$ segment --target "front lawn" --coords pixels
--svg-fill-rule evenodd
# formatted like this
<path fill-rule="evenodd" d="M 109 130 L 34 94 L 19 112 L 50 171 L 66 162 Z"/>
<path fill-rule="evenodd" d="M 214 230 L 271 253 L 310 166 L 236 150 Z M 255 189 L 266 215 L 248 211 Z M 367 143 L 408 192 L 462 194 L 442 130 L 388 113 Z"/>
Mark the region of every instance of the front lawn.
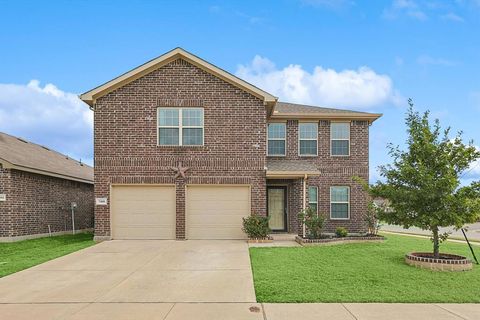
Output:
<path fill-rule="evenodd" d="M 463 303 L 467 302 L 480 303 L 480 266 L 474 265 L 473 271 L 461 272 L 437 272 L 421 269 L 406 265 L 404 261 L 405 253 L 413 251 L 432 251 L 432 243 L 427 239 L 393 235 L 387 235 L 386 243 L 365 243 L 310 247 L 290 247 L 250 248 L 250 253 L 256 294 L 258 302 L 394 302 L 417 303 L 424 302 Z M 467 244 L 446 243 L 441 246 L 441 251 L 460 254 L 472 258 Z M 480 247 L 474 246 L 477 256 L 480 256 Z"/>
<path fill-rule="evenodd" d="M 94 244 L 92 233 L 81 233 L 74 235 L 66 235 L 42 238 L 10 243 L 0 243 L 0 277 L 2 277 L 56 258 L 90 246 Z"/>

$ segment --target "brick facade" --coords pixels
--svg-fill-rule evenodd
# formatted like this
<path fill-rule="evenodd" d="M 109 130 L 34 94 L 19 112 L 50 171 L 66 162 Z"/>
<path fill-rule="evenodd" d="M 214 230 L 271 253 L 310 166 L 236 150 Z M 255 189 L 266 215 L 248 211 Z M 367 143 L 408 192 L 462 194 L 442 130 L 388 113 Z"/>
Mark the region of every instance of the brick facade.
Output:
<path fill-rule="evenodd" d="M 51 233 L 69 231 L 72 227 L 70 204 L 75 201 L 78 206 L 75 212 L 75 229 L 89 229 L 93 227 L 93 185 L 84 183 L 27 172 L 8 169 L 0 169 L 0 193 L 5 193 L 7 198 L 5 202 L 0 202 L 0 239 L 11 239 L 43 234 L 47 234 L 49 224 Z"/>
<path fill-rule="evenodd" d="M 179 58 L 97 99 L 94 106 L 95 196 L 111 198 L 110 191 L 112 184 L 174 184 L 176 188 L 176 239 L 185 239 L 185 187 L 189 184 L 251 184 L 252 212 L 266 216 L 266 185 L 284 183 L 288 188 L 288 232 L 302 232 L 296 216 L 303 206 L 303 179 L 285 180 L 266 180 L 267 112 L 262 100 Z M 360 186 L 352 181 L 351 176 L 360 176 L 368 181 L 368 121 L 351 121 L 351 155 L 347 157 L 330 157 L 330 121 L 319 120 L 318 157 L 298 157 L 298 120 L 287 120 L 287 156 L 280 159 L 314 162 L 322 175 L 308 178 L 308 186 L 318 186 L 319 194 L 318 204 L 319 212 L 327 214 L 326 231 L 331 232 L 338 226 L 346 227 L 350 232 L 365 232 L 364 215 L 367 207 L 365 195 Z M 157 146 L 157 109 L 161 107 L 204 107 L 204 146 Z M 329 219 L 329 188 L 336 185 L 351 186 L 350 220 L 333 221 Z M 95 234 L 98 239 L 108 239 L 110 235 L 110 200 L 107 206 L 95 206 Z M 181 178 L 175 180 L 171 167 L 176 167 L 180 161 L 186 167 L 190 168 L 185 179 Z"/>
<path fill-rule="evenodd" d="M 266 211 L 265 189 L 266 125 L 266 109 L 261 100 L 181 59 L 178 59 L 98 99 L 95 105 L 94 130 L 95 142 L 95 197 L 110 197 L 110 184 L 115 183 L 175 183 L 173 171 L 169 167 L 176 167 L 179 161 L 189 169 L 185 182 L 180 179 L 176 182 L 177 192 L 177 239 L 185 238 L 185 185 L 195 183 L 230 184 L 248 184 L 252 186 L 252 211 L 265 215 Z M 192 106 L 204 108 L 204 146 L 186 147 L 173 147 L 157 146 L 157 110 L 159 106 L 179 107 Z M 110 234 L 110 202 L 108 206 L 95 206 L 95 234 L 97 239 L 108 238 Z"/>
<path fill-rule="evenodd" d="M 368 182 L 369 174 L 369 123 L 365 121 L 351 121 L 350 132 L 350 156 L 330 156 L 330 121 L 322 120 L 312 122 L 318 122 L 318 156 L 312 157 L 303 157 L 298 155 L 298 120 L 288 120 L 286 124 L 287 134 L 287 148 L 285 157 L 267 157 L 271 159 L 281 159 L 303 161 L 314 163 L 320 172 L 320 176 L 310 176 L 307 181 L 307 186 L 318 186 L 318 212 L 326 217 L 324 228 L 324 232 L 334 232 L 337 227 L 344 227 L 350 232 L 361 233 L 366 231 L 365 215 L 367 206 L 366 194 L 360 185 L 352 180 L 352 176 L 359 176 Z M 350 186 L 350 220 L 330 220 L 330 186 Z M 289 182 L 294 191 L 289 193 L 288 197 L 296 206 L 289 205 L 288 211 L 289 217 L 289 231 L 301 233 L 302 229 L 296 220 L 296 216 L 302 209 L 303 186 L 301 178 Z M 308 204 L 308 191 L 307 193 L 307 206 Z M 296 224 L 300 227 L 295 228 Z"/>

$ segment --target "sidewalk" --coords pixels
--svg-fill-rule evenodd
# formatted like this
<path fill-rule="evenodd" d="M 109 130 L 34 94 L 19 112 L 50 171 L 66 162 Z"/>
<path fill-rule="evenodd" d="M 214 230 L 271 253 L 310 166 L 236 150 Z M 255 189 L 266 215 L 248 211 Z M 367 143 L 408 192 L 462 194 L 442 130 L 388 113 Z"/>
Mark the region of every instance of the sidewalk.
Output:
<path fill-rule="evenodd" d="M 390 225 L 386 224 L 381 226 L 380 231 L 385 231 L 390 232 L 410 234 L 429 236 L 431 235 L 431 232 L 415 227 L 413 227 L 406 229 L 400 226 L 394 225 Z M 468 225 L 467 226 L 467 230 L 466 234 L 470 242 L 480 242 L 480 222 Z M 465 238 L 460 230 L 457 231 L 452 228 L 454 227 L 448 227 L 446 228 L 440 228 L 440 233 L 448 232 L 452 234 L 448 238 L 450 239 L 455 240 L 465 241 Z"/>
<path fill-rule="evenodd" d="M 400 320 L 404 319 L 413 320 L 452 320 L 479 319 L 480 313 L 480 304 L 367 304 L 341 303 L 323 304 L 319 303 L 307 304 L 213 303 L 76 303 L 64 303 L 28 304 L 0 304 L 0 315 L 1 319 L 18 320 L 31 319 L 40 320 L 63 319 L 67 320 L 82 319 L 98 320 L 103 319 L 136 320 L 177 320 L 184 319 L 207 320 L 285 320 L 289 319 L 316 320 L 324 319 L 329 320 Z"/>

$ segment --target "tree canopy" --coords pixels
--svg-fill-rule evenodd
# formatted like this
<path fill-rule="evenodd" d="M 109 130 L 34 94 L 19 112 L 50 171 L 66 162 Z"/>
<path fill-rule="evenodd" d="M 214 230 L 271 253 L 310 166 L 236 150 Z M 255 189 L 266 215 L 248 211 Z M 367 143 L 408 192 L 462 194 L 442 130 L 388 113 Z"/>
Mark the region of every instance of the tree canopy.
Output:
<path fill-rule="evenodd" d="M 431 125 L 428 111 L 422 114 L 414 111 L 413 104 L 409 99 L 409 108 L 406 118 L 407 133 L 406 150 L 402 150 L 399 146 L 388 145 L 389 154 L 393 160 L 392 164 L 380 166 L 380 174 L 386 181 L 376 183 L 369 189 L 373 196 L 388 199 L 391 210 L 382 212 L 380 218 L 388 223 L 400 225 L 406 228 L 413 226 L 433 232 L 434 253 L 438 258 L 439 250 L 439 243 L 449 235 L 438 235 L 439 227 L 454 226 L 459 229 L 467 223 L 472 223 L 480 219 L 480 182 L 474 182 L 469 185 L 461 185 L 461 175 L 468 171 L 473 162 L 480 158 L 480 153 L 470 140 L 466 145 L 462 139 L 462 132 L 457 133 L 454 138 L 450 138 L 450 128 L 442 129 L 438 119 Z"/>

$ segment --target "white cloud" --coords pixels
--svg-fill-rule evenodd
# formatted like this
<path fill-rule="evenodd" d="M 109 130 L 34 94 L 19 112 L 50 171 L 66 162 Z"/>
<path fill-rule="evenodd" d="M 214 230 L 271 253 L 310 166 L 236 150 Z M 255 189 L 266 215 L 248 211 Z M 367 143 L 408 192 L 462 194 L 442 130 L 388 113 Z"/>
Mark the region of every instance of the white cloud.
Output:
<path fill-rule="evenodd" d="M 387 103 L 399 104 L 401 97 L 394 89 L 392 81 L 387 75 L 378 74 L 373 70 L 364 66 L 354 70 L 348 70 L 338 71 L 316 66 L 312 72 L 306 71 L 299 65 L 290 65 L 282 69 L 278 69 L 273 62 L 266 58 L 256 55 L 250 64 L 239 66 L 236 72 L 237 76 L 279 97 L 284 101 L 318 105 L 323 106 L 344 107 L 359 109 L 365 109 Z"/>
<path fill-rule="evenodd" d="M 468 175 L 475 177 L 478 177 L 476 178 L 480 179 L 480 159 L 479 159 L 474 162 L 473 162 L 468 171 Z M 480 152 L 480 147 L 476 146 L 477 151 Z"/>
<path fill-rule="evenodd" d="M 326 7 L 336 9 L 346 6 L 353 5 L 354 3 L 353 1 L 347 0 L 301 0 L 301 4 L 308 5 L 318 7 Z"/>
<path fill-rule="evenodd" d="M 464 22 L 464 19 L 458 15 L 454 13 L 451 12 L 446 14 L 440 16 L 440 17 L 442 20 L 446 20 L 456 22 Z"/>
<path fill-rule="evenodd" d="M 46 84 L 43 88 L 37 80 L 32 80 L 27 85 L 17 84 L 0 84 L 0 130 L 6 133 L 22 137 L 33 142 L 41 144 L 60 152 L 90 164 L 93 162 L 93 113 L 75 94 L 62 91 L 52 84 Z"/>
<path fill-rule="evenodd" d="M 417 59 L 417 63 L 424 66 L 429 65 L 449 66 L 453 66 L 457 65 L 457 62 L 441 58 L 436 58 L 423 54 L 425 55 L 420 55 Z"/>
<path fill-rule="evenodd" d="M 468 185 L 476 181 L 480 181 L 480 158 L 472 163 L 468 169 L 464 171 L 462 175 L 460 177 L 460 181 L 462 186 Z M 476 150 L 480 152 L 480 148 L 479 146 L 475 146 Z"/>
<path fill-rule="evenodd" d="M 398 18 L 400 15 L 405 14 L 410 17 L 420 21 L 424 21 L 428 19 L 427 15 L 414 0 L 394 0 L 390 6 L 384 10 L 382 14 L 383 18 L 392 20 Z"/>
<path fill-rule="evenodd" d="M 469 96 L 469 100 L 470 100 L 474 108 L 480 111 L 480 91 L 472 91 L 474 92 L 470 92 Z"/>

